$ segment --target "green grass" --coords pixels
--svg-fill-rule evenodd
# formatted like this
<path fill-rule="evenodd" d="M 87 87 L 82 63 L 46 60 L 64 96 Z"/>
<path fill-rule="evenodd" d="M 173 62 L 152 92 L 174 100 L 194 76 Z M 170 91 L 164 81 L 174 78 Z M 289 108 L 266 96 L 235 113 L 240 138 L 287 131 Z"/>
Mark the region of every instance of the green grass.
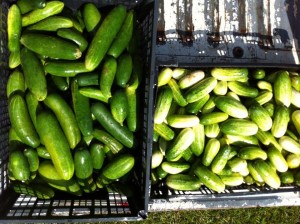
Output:
<path fill-rule="evenodd" d="M 257 224 L 300 224 L 300 207 L 274 207 L 270 208 L 255 208 L 235 209 L 213 210 L 182 211 L 162 212 L 157 212 L 149 213 L 148 219 L 144 221 L 134 222 L 110 222 L 110 224 L 122 224 L 126 223 L 149 224 L 155 223 L 156 224 L 166 223 L 171 224 L 194 224 L 192 223 L 201 224 Z"/>

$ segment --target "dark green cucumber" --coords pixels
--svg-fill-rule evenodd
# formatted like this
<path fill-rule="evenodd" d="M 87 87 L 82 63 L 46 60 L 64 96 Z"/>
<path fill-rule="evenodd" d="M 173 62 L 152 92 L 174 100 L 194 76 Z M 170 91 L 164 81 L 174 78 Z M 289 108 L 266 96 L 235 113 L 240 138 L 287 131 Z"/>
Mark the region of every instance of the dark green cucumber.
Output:
<path fill-rule="evenodd" d="M 186 107 L 187 112 L 194 114 L 198 114 L 210 98 L 210 96 L 211 95 L 207 94 L 206 95 L 197 101 L 192 103 L 189 103 Z"/>
<path fill-rule="evenodd" d="M 59 61 L 58 61 L 50 61 L 45 64 L 45 71 L 50 74 L 52 75 L 64 77 L 72 77 L 80 73 L 84 73 L 89 71 L 85 68 L 85 67 L 84 63 L 80 62 Z"/>
<path fill-rule="evenodd" d="M 51 78 L 53 82 L 58 89 L 62 91 L 66 91 L 69 87 L 69 83 L 66 77 L 55 76 L 51 75 Z"/>
<path fill-rule="evenodd" d="M 45 159 L 51 159 L 51 157 L 49 153 L 46 148 L 47 147 L 41 146 L 37 147 L 36 149 L 39 157 Z"/>
<path fill-rule="evenodd" d="M 99 11 L 94 3 L 85 3 L 82 10 L 82 15 L 85 27 L 88 33 L 89 32 L 93 31 L 96 28 L 99 23 L 101 19 L 101 15 Z"/>
<path fill-rule="evenodd" d="M 8 79 L 6 88 L 7 98 L 9 98 L 11 94 L 15 93 L 13 92 L 18 92 L 22 94 L 23 93 L 24 95 L 25 89 L 25 81 L 23 73 L 19 70 L 14 70 L 10 75 Z"/>
<path fill-rule="evenodd" d="M 7 28 L 8 48 L 10 52 L 15 52 L 20 51 L 20 39 L 22 28 L 22 19 L 21 12 L 19 8 L 16 4 L 12 4 L 8 10 L 7 19 Z"/>
<path fill-rule="evenodd" d="M 131 11 L 128 11 L 124 21 L 116 37 L 112 43 L 107 53 L 112 56 L 116 58 L 118 58 L 126 48 L 130 41 L 133 33 L 133 25 L 134 13 L 131 9 Z"/>
<path fill-rule="evenodd" d="M 99 86 L 99 74 L 95 73 L 81 73 L 83 74 L 78 74 L 76 77 L 77 82 L 80 87 L 91 86 Z"/>
<path fill-rule="evenodd" d="M 251 72 L 251 76 L 255 79 L 258 79 L 259 80 L 264 78 L 266 74 L 265 75 L 265 70 L 261 69 L 255 69 L 255 70 Z"/>
<path fill-rule="evenodd" d="M 292 171 L 290 170 L 285 171 L 287 172 L 281 173 L 280 174 L 280 179 L 282 184 L 290 184 L 294 183 L 294 176 Z"/>
<path fill-rule="evenodd" d="M 110 161 L 103 169 L 102 171 L 102 175 L 106 178 L 110 180 L 114 180 L 118 179 L 122 177 L 126 174 L 134 167 L 135 161 L 134 157 L 132 155 L 128 154 L 123 154 L 119 156 Z"/>
<path fill-rule="evenodd" d="M 134 145 L 134 137 L 133 133 L 129 131 L 127 127 L 123 126 L 122 126 L 116 121 L 114 119 L 109 111 L 104 104 L 98 102 L 91 106 L 92 115 L 93 114 L 101 125 L 113 136 L 125 146 L 131 149 Z"/>
<path fill-rule="evenodd" d="M 225 190 L 225 185 L 218 176 L 211 171 L 206 167 L 202 165 L 198 165 L 194 170 L 194 172 L 201 182 L 202 183 L 207 187 L 217 192 L 221 192 Z"/>
<path fill-rule="evenodd" d="M 123 123 L 126 118 L 128 114 L 129 103 L 125 92 L 123 89 L 120 89 L 113 93 L 113 95 L 110 101 L 110 105 L 111 113 L 114 119 L 123 126 Z"/>
<path fill-rule="evenodd" d="M 117 153 L 123 149 L 123 145 L 113 137 L 111 135 L 104 131 L 99 129 L 94 129 L 92 133 L 93 136 L 98 140 L 107 146 L 112 152 L 112 153 L 116 154 Z"/>
<path fill-rule="evenodd" d="M 159 179 L 163 179 L 169 174 L 167 172 L 162 169 L 161 165 L 155 169 L 156 172 Z"/>
<path fill-rule="evenodd" d="M 127 114 L 126 121 L 128 129 L 133 132 L 137 131 L 138 127 L 138 93 L 136 90 L 132 90 L 130 87 L 125 89 L 125 93 L 127 98 L 128 105 L 128 109 Z"/>
<path fill-rule="evenodd" d="M 28 12 L 34 10 L 32 9 L 44 8 L 46 5 L 46 0 L 18 0 L 17 3 L 18 6 L 22 14 L 24 14 Z"/>
<path fill-rule="evenodd" d="M 36 148 L 40 143 L 39 137 L 36 131 L 32 122 L 24 99 L 21 95 L 17 94 L 15 94 L 9 99 L 9 103 L 8 107 L 10 120 L 11 124 L 14 128 L 17 134 L 24 144 L 26 144 L 34 148 Z"/>
<path fill-rule="evenodd" d="M 15 192 L 20 194 L 24 194 L 28 196 L 36 197 L 39 199 L 49 199 L 53 198 L 55 194 L 54 190 L 50 187 L 46 185 L 42 184 L 30 183 L 32 184 L 17 183 L 13 183 L 13 188 Z"/>
<path fill-rule="evenodd" d="M 84 52 L 88 46 L 88 42 L 85 38 L 79 31 L 72 29 L 64 28 L 60 28 L 62 29 L 57 30 L 57 35 L 61 37 L 74 42 L 78 45 L 81 52 Z"/>
<path fill-rule="evenodd" d="M 37 129 L 36 118 L 38 112 L 42 110 L 41 101 L 40 103 L 32 93 L 28 91 L 25 96 L 27 107 L 31 120 L 35 128 L 36 129 Z"/>
<path fill-rule="evenodd" d="M 37 115 L 37 128 L 38 132 L 50 155 L 56 170 L 61 179 L 68 180 L 72 178 L 74 171 L 74 164 L 72 156 L 68 142 L 62 130 L 58 121 L 54 114 L 49 111 L 45 110 Z"/>
<path fill-rule="evenodd" d="M 90 98 L 107 103 L 108 103 L 109 99 L 109 97 L 102 92 L 102 91 L 97 88 L 93 87 L 82 87 L 79 89 L 79 93 L 84 96 Z"/>
<path fill-rule="evenodd" d="M 81 139 L 81 135 L 74 113 L 71 108 L 65 100 L 59 94 L 55 93 L 50 93 L 44 101 L 45 105 L 51 109 L 54 113 L 68 141 L 69 145 L 71 149 L 74 149 Z"/>
<path fill-rule="evenodd" d="M 93 143 L 90 147 L 90 153 L 92 158 L 93 168 L 97 170 L 101 169 L 103 165 L 105 157 L 105 153 L 103 144 L 97 143 Z"/>
<path fill-rule="evenodd" d="M 59 37 L 52 36 L 44 34 L 36 33 L 24 33 L 21 37 L 20 42 L 26 47 L 32 51 L 39 54 L 47 56 L 51 58 L 60 59 L 71 60 L 75 60 L 81 57 L 82 53 L 76 44 L 65 40 Z"/>
<path fill-rule="evenodd" d="M 12 172 L 13 176 L 16 180 L 25 181 L 29 180 L 30 176 L 30 166 L 28 161 L 26 157 L 21 151 L 15 150 L 16 151 L 12 151 L 9 156 L 9 166 Z"/>
<path fill-rule="evenodd" d="M 30 172 L 36 172 L 38 170 L 39 166 L 39 159 L 38 154 L 36 150 L 37 149 L 30 148 L 26 148 L 24 151 L 24 155 L 25 155 L 28 161 L 30 169 Z"/>
<path fill-rule="evenodd" d="M 79 93 L 78 86 L 76 79 L 72 81 L 71 86 L 72 100 L 73 104 L 73 108 L 78 126 L 83 136 L 90 136 L 93 130 L 93 122 L 91 114 L 90 106 L 90 102 L 89 98 L 86 97 Z"/>
<path fill-rule="evenodd" d="M 46 3 L 45 7 L 36 9 L 31 11 L 23 16 L 22 19 L 22 25 L 23 27 L 28 26 L 32 24 L 36 23 L 44 19 L 53 15 L 59 14 L 63 10 L 64 6 L 64 3 L 60 1 L 50 1 Z"/>
<path fill-rule="evenodd" d="M 31 51 L 25 48 L 24 47 L 21 51 L 21 63 L 24 75 L 25 81 L 27 87 L 39 101 L 41 101 L 45 99 L 47 95 L 47 85 L 45 76 L 45 72 L 43 66 L 41 62 L 35 54 Z"/>
<path fill-rule="evenodd" d="M 42 162 L 41 162 L 40 166 L 38 170 L 39 175 L 47 184 L 56 189 L 73 194 L 77 196 L 81 196 L 82 192 L 78 183 L 75 179 L 76 178 L 72 178 L 68 180 L 62 179 L 57 170 L 54 166 L 52 162 L 50 160 L 46 160 Z"/>
<path fill-rule="evenodd" d="M 93 38 L 91 44 L 90 44 L 86 55 L 85 62 L 86 68 L 92 71 L 99 65 L 104 57 L 122 26 L 123 23 L 126 16 L 126 7 L 122 5 L 118 5 L 110 11 L 101 24 Z"/>
<path fill-rule="evenodd" d="M 115 77 L 116 79 L 116 84 L 121 87 L 125 88 L 130 79 L 132 72 L 133 67 L 132 58 L 130 54 L 128 53 L 124 53 L 118 57 L 117 64 L 117 69 Z"/>
<path fill-rule="evenodd" d="M 88 150 L 84 148 L 75 149 L 74 158 L 75 176 L 80 179 L 86 179 L 90 177 L 92 175 L 93 171 L 93 164 L 91 155 L 89 151 L 90 150 Z"/>
<path fill-rule="evenodd" d="M 101 71 L 100 78 L 100 89 L 107 98 L 111 97 L 111 88 L 113 84 L 115 77 L 117 69 L 117 61 L 115 58 L 111 57 L 106 57 L 103 64 Z"/>
<path fill-rule="evenodd" d="M 64 28 L 68 28 L 73 27 L 73 23 L 72 20 L 66 17 L 60 16 L 51 16 L 47 18 L 46 18 L 43 20 L 36 23 L 32 25 L 27 28 L 28 30 L 41 31 L 56 31 L 59 29 Z"/>

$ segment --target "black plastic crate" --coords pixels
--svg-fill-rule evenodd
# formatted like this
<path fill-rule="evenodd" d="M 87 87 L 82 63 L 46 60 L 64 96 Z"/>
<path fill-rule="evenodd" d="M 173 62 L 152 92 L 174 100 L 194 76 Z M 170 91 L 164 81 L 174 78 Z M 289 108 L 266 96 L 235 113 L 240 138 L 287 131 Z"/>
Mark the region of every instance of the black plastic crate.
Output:
<path fill-rule="evenodd" d="M 223 1 L 177 0 L 172 1 L 158 1 L 158 15 L 154 70 L 153 103 L 156 99 L 157 77 L 160 70 L 164 67 L 177 68 L 204 69 L 214 67 L 245 67 L 254 68 L 258 67 L 270 69 L 275 68 L 287 69 L 291 71 L 300 71 L 300 31 L 297 23 L 300 17 L 299 13 L 300 5 L 299 1 L 277 1 L 273 0 L 263 1 Z M 283 186 L 278 189 L 273 189 L 267 186 L 261 187 L 244 185 L 237 187 L 228 188 L 222 193 L 215 192 L 203 186 L 197 191 L 177 191 L 169 189 L 165 184 L 151 185 L 149 205 L 149 211 L 187 210 L 198 209 L 220 209 L 249 207 L 300 206 L 300 187 L 293 185 Z"/>
<path fill-rule="evenodd" d="M 134 195 L 128 197 L 120 193 L 110 192 L 103 190 L 96 191 L 92 194 L 85 194 L 81 197 L 77 197 L 58 192 L 52 200 L 43 200 L 23 195 L 16 194 L 13 190 L 10 183 L 7 172 L 8 156 L 8 132 L 10 125 L 8 113 L 8 106 L 6 94 L 6 84 L 9 76 L 8 61 L 7 36 L 6 26 L 8 7 L 16 1 L 0 0 L 0 6 L 1 7 L 0 14 L 1 23 L 0 36 L 1 61 L 0 68 L 0 180 L 0 222 L 10 223 L 15 222 L 77 222 L 82 221 L 82 222 L 134 220 L 141 220 L 147 218 L 149 194 L 149 182 L 147 176 L 149 176 L 149 170 L 148 165 L 150 156 L 148 155 L 147 144 L 148 134 L 153 131 L 148 128 L 151 108 L 149 109 L 148 105 L 152 105 L 152 99 L 148 98 L 149 87 L 151 83 L 150 78 L 150 74 L 152 51 L 152 41 L 153 27 L 156 16 L 155 5 L 154 1 L 131 0 L 127 1 L 121 0 L 99 0 L 87 1 L 83 0 L 77 1 L 63 1 L 65 5 L 74 10 L 78 9 L 81 5 L 87 2 L 94 2 L 99 8 L 113 6 L 119 4 L 123 4 L 129 9 L 133 9 L 137 12 L 138 26 L 142 34 L 140 46 L 144 67 L 144 74 L 141 91 L 141 111 L 140 118 L 142 127 L 137 134 L 139 138 L 138 146 L 136 150 L 136 162 L 129 184 L 134 191 Z"/>

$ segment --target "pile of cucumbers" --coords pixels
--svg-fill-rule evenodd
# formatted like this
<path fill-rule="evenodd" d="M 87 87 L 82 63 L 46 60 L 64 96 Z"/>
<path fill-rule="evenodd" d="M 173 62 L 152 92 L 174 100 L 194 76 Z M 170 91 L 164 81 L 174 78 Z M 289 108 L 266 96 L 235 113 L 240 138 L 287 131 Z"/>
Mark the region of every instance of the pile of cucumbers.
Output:
<path fill-rule="evenodd" d="M 140 90 L 142 66 L 138 48 L 138 32 L 134 10 L 129 10 L 123 5 L 112 6 L 99 10 L 94 3 L 85 3 L 75 12 L 65 6 L 63 1 L 27 0 L 19 0 L 9 7 L 7 18 L 7 30 L 10 73 L 7 84 L 8 109 L 11 126 L 9 132 L 9 153 L 8 174 L 16 192 L 46 199 L 54 196 L 56 190 L 63 191 L 78 196 L 96 191 L 97 188 L 116 189 L 119 182 L 125 183 L 135 163 L 134 149 L 138 146 L 135 136 L 139 128 L 137 115 L 139 109 L 137 96 Z"/>
<path fill-rule="evenodd" d="M 277 69 L 220 68 L 194 69 L 162 67 L 158 75 L 158 87 L 155 106 L 152 162 L 151 166 L 152 170 L 151 176 L 152 184 L 165 185 L 172 189 L 179 190 L 198 190 L 203 185 L 216 192 L 222 192 L 227 188 L 242 185 L 255 185 L 259 187 L 266 185 L 276 189 L 285 184 L 295 184 L 300 186 L 300 144 L 299 140 L 300 130 L 300 75 L 295 72 Z"/>

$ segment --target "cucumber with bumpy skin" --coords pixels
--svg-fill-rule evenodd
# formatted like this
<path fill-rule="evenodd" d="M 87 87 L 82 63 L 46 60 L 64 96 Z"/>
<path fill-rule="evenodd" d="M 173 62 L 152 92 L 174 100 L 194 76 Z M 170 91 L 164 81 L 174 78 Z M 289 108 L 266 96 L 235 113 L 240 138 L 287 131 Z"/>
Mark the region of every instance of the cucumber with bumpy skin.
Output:
<path fill-rule="evenodd" d="M 198 165 L 195 169 L 194 172 L 201 182 L 207 187 L 217 192 L 221 192 L 225 190 L 225 185 L 220 178 L 206 167 L 202 165 Z"/>
<path fill-rule="evenodd" d="M 193 130 L 190 128 L 185 128 L 178 134 L 176 138 L 172 143 L 172 144 L 168 150 L 166 152 L 166 159 L 169 161 L 176 161 L 181 157 L 183 152 L 191 145 L 194 140 L 195 136 Z"/>

